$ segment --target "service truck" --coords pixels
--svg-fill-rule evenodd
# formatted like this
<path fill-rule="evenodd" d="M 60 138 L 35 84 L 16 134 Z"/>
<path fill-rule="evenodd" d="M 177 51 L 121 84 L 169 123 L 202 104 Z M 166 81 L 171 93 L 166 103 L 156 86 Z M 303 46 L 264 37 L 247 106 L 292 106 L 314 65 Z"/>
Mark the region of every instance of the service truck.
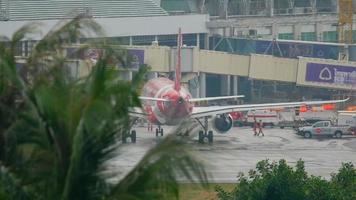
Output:
<path fill-rule="evenodd" d="M 260 120 L 263 124 L 263 126 L 274 126 L 278 124 L 278 115 L 277 111 L 271 110 L 251 110 L 249 111 L 248 111 L 246 116 L 248 125 L 253 126 L 254 122 L 260 122 Z"/>
<path fill-rule="evenodd" d="M 311 126 L 300 127 L 298 130 L 298 133 L 306 138 L 311 138 L 315 136 L 330 136 L 338 138 L 340 138 L 344 135 L 349 134 L 349 132 L 348 131 L 350 126 L 346 125 L 333 125 L 331 121 L 320 121 L 315 123 Z"/>
<path fill-rule="evenodd" d="M 337 120 L 337 124 L 340 125 L 356 126 L 356 114 L 354 113 L 349 113 L 339 112 L 338 115 Z"/>

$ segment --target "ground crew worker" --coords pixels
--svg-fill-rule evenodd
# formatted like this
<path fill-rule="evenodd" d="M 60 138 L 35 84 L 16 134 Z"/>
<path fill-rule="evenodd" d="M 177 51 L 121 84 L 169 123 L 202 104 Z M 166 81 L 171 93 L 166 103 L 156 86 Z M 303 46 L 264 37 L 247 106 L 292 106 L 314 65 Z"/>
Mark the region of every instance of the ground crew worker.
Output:
<path fill-rule="evenodd" d="M 153 126 L 149 121 L 148 123 L 148 131 L 152 132 L 153 130 Z"/>
<path fill-rule="evenodd" d="M 258 137 L 261 133 L 262 135 L 263 136 L 264 136 L 263 129 L 262 131 L 263 125 L 262 120 L 260 120 L 258 124 L 258 130 L 259 128 L 257 136 L 258 134 Z"/>
<path fill-rule="evenodd" d="M 254 136 L 257 136 L 257 129 L 258 125 L 256 120 L 255 118 L 253 126 Z"/>

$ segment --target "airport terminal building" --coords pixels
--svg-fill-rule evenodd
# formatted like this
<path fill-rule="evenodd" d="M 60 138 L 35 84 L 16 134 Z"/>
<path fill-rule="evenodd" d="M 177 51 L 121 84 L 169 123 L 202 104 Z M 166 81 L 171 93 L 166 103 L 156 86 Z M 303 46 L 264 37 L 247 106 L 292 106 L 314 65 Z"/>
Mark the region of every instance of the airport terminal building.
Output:
<path fill-rule="evenodd" d="M 15 31 L 28 22 L 41 21 L 43 29 L 41 34 L 29 37 L 18 46 L 19 65 L 31 51 L 33 45 L 61 20 L 80 14 L 93 18 L 104 28 L 106 37 L 114 44 L 126 45 L 130 52 L 137 57 L 140 64 L 146 63 L 153 68 L 148 77 L 163 75 L 169 76 L 174 68 L 178 28 L 182 27 L 184 48 L 182 53 L 183 81 L 195 97 L 242 94 L 246 95 L 246 102 L 266 102 L 286 100 L 321 99 L 340 99 L 353 94 L 356 76 L 356 46 L 338 43 L 337 25 L 338 19 L 338 5 L 336 0 L 308 0 L 304 1 L 286 0 L 251 0 L 229 1 L 225 0 L 215 1 L 183 0 L 133 0 L 129 1 L 117 0 L 85 0 L 79 1 L 57 0 L 1 0 L 0 5 L 0 26 L 1 34 L 10 37 Z M 87 55 L 71 57 L 69 65 L 73 73 L 77 76 L 87 73 L 86 66 Z M 129 80 L 137 69 L 124 69 L 123 74 Z M 92 38 L 84 38 L 75 44 L 84 43 Z M 75 45 L 67 50 L 67 55 Z M 356 29 L 353 35 L 356 42 Z"/>

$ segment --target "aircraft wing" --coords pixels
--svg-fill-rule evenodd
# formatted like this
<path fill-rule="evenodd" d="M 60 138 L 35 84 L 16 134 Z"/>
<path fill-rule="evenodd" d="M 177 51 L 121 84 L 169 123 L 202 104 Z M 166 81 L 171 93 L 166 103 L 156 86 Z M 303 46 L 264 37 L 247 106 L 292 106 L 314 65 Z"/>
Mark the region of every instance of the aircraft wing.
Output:
<path fill-rule="evenodd" d="M 147 113 L 145 112 L 144 111 L 142 108 L 138 107 L 131 107 L 133 108 L 129 108 L 129 115 L 132 117 L 143 118 L 147 118 Z"/>
<path fill-rule="evenodd" d="M 208 101 L 216 100 L 231 99 L 242 98 L 245 96 L 243 95 L 237 95 L 233 96 L 225 96 L 213 97 L 199 98 L 195 98 L 189 99 L 189 102 L 193 102 Z"/>
<path fill-rule="evenodd" d="M 139 98 L 140 100 L 153 101 L 159 101 L 168 102 L 169 100 L 161 98 L 147 97 L 140 96 Z"/>
<path fill-rule="evenodd" d="M 338 103 L 345 102 L 350 99 L 348 97 L 347 99 L 339 100 L 317 101 L 312 101 L 294 102 L 276 103 L 254 104 L 235 105 L 231 106 L 221 106 L 199 107 L 194 107 L 194 108 L 191 115 L 192 118 L 197 118 L 216 115 L 221 114 L 234 112 L 239 111 L 259 110 L 264 109 L 285 108 L 297 107 L 305 105 L 318 105 L 332 103 Z"/>

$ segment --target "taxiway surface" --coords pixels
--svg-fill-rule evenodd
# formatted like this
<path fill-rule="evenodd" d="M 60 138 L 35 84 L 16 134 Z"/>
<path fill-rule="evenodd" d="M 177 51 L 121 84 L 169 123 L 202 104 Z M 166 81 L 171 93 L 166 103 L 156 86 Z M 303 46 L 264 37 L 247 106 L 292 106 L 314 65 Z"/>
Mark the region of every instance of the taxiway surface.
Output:
<path fill-rule="evenodd" d="M 307 139 L 295 134 L 292 129 L 264 128 L 265 136 L 254 136 L 251 129 L 247 127 L 242 128 L 234 128 L 226 134 L 214 134 L 214 144 L 199 144 L 196 137 L 192 140 L 191 144 L 195 153 L 196 157 L 206 164 L 206 170 L 211 176 L 211 182 L 236 182 L 236 178 L 239 172 L 247 173 L 250 169 L 254 169 L 257 162 L 266 159 L 277 161 L 284 158 L 292 167 L 300 159 L 304 160 L 307 173 L 315 175 L 330 178 L 330 173 L 337 172 L 342 162 L 351 162 L 356 164 L 356 138 L 347 136 L 341 139 L 329 138 L 317 138 Z M 144 128 L 137 128 L 138 135 L 136 145 L 131 143 L 120 145 L 120 149 L 116 157 L 108 163 L 107 167 L 112 171 L 114 176 L 111 181 L 119 179 L 127 173 L 143 156 L 147 150 L 157 144 L 161 138 L 156 138 L 154 132 L 149 132 Z M 169 130 L 165 129 L 166 133 Z"/>

